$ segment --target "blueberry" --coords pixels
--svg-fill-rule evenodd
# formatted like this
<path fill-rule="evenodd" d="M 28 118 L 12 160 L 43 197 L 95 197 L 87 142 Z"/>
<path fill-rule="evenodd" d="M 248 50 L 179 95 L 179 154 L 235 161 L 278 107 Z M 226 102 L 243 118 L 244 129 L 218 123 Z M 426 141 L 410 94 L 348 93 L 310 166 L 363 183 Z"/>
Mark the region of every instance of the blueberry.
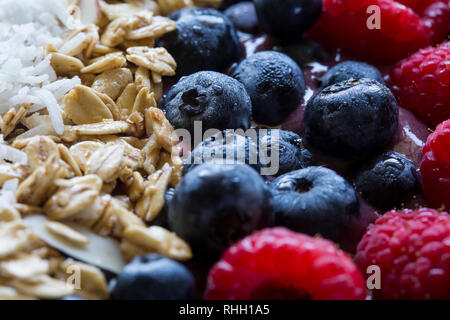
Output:
<path fill-rule="evenodd" d="M 322 7 L 322 0 L 285 0 L 281 1 L 267 0 L 254 0 L 257 14 L 261 27 L 265 32 L 280 38 L 293 38 L 301 36 L 306 31 L 312 27 L 318 19 L 321 13 Z"/>
<path fill-rule="evenodd" d="M 309 39 L 301 39 L 297 41 L 289 41 L 283 42 L 273 47 L 273 50 L 284 53 L 294 60 L 298 65 L 303 66 L 307 65 L 308 63 L 317 61 L 320 62 L 325 62 L 330 60 L 330 56 L 328 53 L 320 44 Z"/>
<path fill-rule="evenodd" d="M 362 194 L 363 198 L 375 207 L 384 210 L 392 209 L 395 207 L 400 207 L 403 203 L 411 198 L 420 188 L 419 175 L 417 170 L 413 163 L 403 155 L 393 151 L 389 151 L 373 158 L 359 170 L 354 181 L 355 189 Z"/>
<path fill-rule="evenodd" d="M 176 188 L 175 195 L 169 206 L 169 222 L 174 232 L 187 241 L 194 248 L 194 253 L 199 251 L 204 252 L 203 257 L 216 257 L 233 243 L 256 230 L 262 229 L 271 225 L 272 217 L 270 206 L 270 193 L 262 177 L 253 169 L 246 165 L 219 165 L 206 163 L 197 167 L 185 175 Z"/>
<path fill-rule="evenodd" d="M 224 14 L 231 20 L 235 27 L 237 29 L 243 32 L 252 33 L 257 33 L 259 30 L 258 17 L 257 19 L 254 3 L 251 1 L 243 1 L 245 2 L 240 2 L 231 6 L 225 10 Z"/>
<path fill-rule="evenodd" d="M 320 82 L 322 87 L 326 87 L 346 80 L 353 79 L 357 79 L 366 78 L 370 79 L 375 80 L 383 84 L 385 84 L 384 78 L 378 69 L 373 66 L 366 63 L 353 61 L 347 61 L 340 63 L 330 69 L 320 78 Z"/>
<path fill-rule="evenodd" d="M 164 228 L 169 229 L 168 218 L 168 205 L 172 199 L 174 194 L 175 190 L 174 188 L 168 188 L 165 194 L 165 201 L 163 209 L 160 212 L 157 216 L 151 223 L 153 225 L 160 226 Z"/>
<path fill-rule="evenodd" d="M 220 130 L 241 128 L 245 130 L 249 128 L 251 112 L 251 100 L 243 85 L 234 79 L 226 75 L 211 71 L 202 71 L 182 78 L 171 88 L 162 104 L 162 108 L 165 113 L 168 120 L 175 128 L 183 128 L 189 130 L 192 136 L 194 135 L 194 121 L 202 121 L 203 132 L 212 128 Z"/>
<path fill-rule="evenodd" d="M 259 139 L 259 149 L 264 148 L 266 155 L 274 147 L 278 147 L 278 169 L 274 176 L 279 176 L 292 171 L 312 166 L 313 160 L 311 152 L 304 147 L 302 139 L 300 136 L 293 132 L 285 130 L 273 129 L 267 130 L 260 130 Z M 268 158 L 270 159 L 271 154 L 268 154 Z M 265 167 L 262 164 L 261 167 Z"/>
<path fill-rule="evenodd" d="M 359 219 L 359 202 L 355 191 L 347 181 L 332 170 L 322 167 L 308 167 L 308 168 L 290 172 L 278 178 L 272 182 L 273 193 L 272 204 L 275 220 L 275 225 L 287 227 L 294 231 L 314 235 L 319 234 L 326 238 L 337 242 L 341 241 L 349 231 L 349 227 L 353 219 Z"/>
<path fill-rule="evenodd" d="M 347 80 L 325 88 L 309 101 L 304 114 L 304 137 L 307 147 L 313 151 L 325 155 L 348 160 L 360 159 L 370 153 L 383 149 L 392 139 L 398 126 L 399 109 L 396 100 L 389 89 L 377 81 L 363 78 Z"/>
<path fill-rule="evenodd" d="M 182 76 L 191 74 L 198 71 L 207 70 L 219 71 L 224 72 L 231 64 L 239 59 L 241 52 L 241 46 L 235 29 L 232 23 L 225 15 L 214 9 L 185 8 L 171 14 L 169 17 L 176 22 L 177 30 L 169 33 L 156 41 L 156 46 L 166 48 L 174 58 L 177 63 L 177 76 Z"/>
<path fill-rule="evenodd" d="M 301 103 L 305 92 L 305 82 L 302 71 L 298 65 L 288 56 L 278 52 L 272 51 L 263 51 L 255 54 L 242 61 L 233 71 L 232 76 L 243 83 L 252 101 L 253 113 L 254 120 L 259 123 L 269 125 L 278 125 Z"/>
<path fill-rule="evenodd" d="M 195 298 L 195 282 L 194 278 L 188 269 L 181 264 L 158 254 L 151 254 L 146 256 L 140 256 L 136 257 L 124 268 L 115 281 L 111 294 L 112 298 L 118 300 L 190 300 Z"/>
<path fill-rule="evenodd" d="M 253 140 L 251 137 L 238 134 L 230 130 L 224 130 L 204 140 L 193 149 L 188 160 L 185 161 L 184 172 L 186 174 L 202 163 L 229 164 L 248 164 L 260 173 L 261 165 L 258 156 L 258 147 L 255 142 L 256 138 L 256 130 Z"/>

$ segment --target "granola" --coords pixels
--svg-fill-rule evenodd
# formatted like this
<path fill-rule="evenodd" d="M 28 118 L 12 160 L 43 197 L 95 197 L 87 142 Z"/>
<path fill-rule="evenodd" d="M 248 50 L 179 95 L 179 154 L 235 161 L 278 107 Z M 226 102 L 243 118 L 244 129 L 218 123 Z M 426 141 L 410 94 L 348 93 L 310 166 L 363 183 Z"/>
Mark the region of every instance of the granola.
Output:
<path fill-rule="evenodd" d="M 175 186 L 181 178 L 182 170 L 178 140 L 171 125 L 156 105 L 163 95 L 162 76 L 175 76 L 176 62 L 165 48 L 154 48 L 154 39 L 176 29 L 175 21 L 159 15 L 192 5 L 198 1 L 145 1 L 100 1 L 101 14 L 94 23 L 77 24 L 65 35 L 60 45 L 48 44 L 44 50 L 58 79 L 67 77 L 78 84 L 66 92 L 62 83 L 61 88 L 50 88 L 60 102 L 61 108 L 52 99 L 52 106 L 62 119 L 63 127 L 54 127 L 55 115 L 31 104 L 23 104 L 4 113 L 0 121 L 0 299 L 54 299 L 73 294 L 90 299 L 105 299 L 109 297 L 106 279 L 101 269 L 117 272 L 136 255 L 157 252 L 177 260 L 188 260 L 193 256 L 189 245 L 174 234 L 163 228 L 150 225 L 163 207 L 167 188 Z M 81 17 L 80 2 L 71 0 L 68 11 L 76 20 Z M 78 269 L 81 287 L 73 277 Z"/>

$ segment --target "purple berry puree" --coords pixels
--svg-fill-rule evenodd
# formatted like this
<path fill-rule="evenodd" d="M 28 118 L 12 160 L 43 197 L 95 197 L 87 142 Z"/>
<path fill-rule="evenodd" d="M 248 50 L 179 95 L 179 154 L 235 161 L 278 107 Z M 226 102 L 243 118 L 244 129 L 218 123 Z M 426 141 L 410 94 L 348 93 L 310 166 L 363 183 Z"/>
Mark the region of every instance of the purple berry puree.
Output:
<path fill-rule="evenodd" d="M 400 107 L 399 114 L 399 127 L 392 143 L 387 149 L 396 151 L 405 155 L 419 168 L 422 155 L 422 148 L 425 144 L 427 137 L 430 132 L 428 128 L 409 111 Z M 292 131 L 301 135 L 303 134 L 303 114 L 308 101 L 319 91 L 318 80 L 328 69 L 340 62 L 351 59 L 343 56 L 338 50 L 332 56 L 331 60 L 327 62 L 310 62 L 303 70 L 307 87 L 303 103 L 279 126 L 283 129 Z M 361 217 L 358 221 L 354 221 L 353 231 L 349 236 L 348 241 L 343 245 L 343 249 L 353 251 L 368 225 L 378 217 L 380 213 L 359 196 L 361 208 Z M 244 39 L 243 43 L 247 56 L 259 51 L 270 50 L 274 46 L 274 42 L 265 35 L 257 37 Z M 352 171 L 352 167 L 341 164 L 334 160 L 321 159 L 328 166 L 346 177 Z M 405 207 L 414 208 L 424 204 L 424 199 L 422 194 L 415 197 L 410 203 L 405 204 Z M 385 76 L 388 73 L 391 67 L 390 65 L 376 65 Z"/>

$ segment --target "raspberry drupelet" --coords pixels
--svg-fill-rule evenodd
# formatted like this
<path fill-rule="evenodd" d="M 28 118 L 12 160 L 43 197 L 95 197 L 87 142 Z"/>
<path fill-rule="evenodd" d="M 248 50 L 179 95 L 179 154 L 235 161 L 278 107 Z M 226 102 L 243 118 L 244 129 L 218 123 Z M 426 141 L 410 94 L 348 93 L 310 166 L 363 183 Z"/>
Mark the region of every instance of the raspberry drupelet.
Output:
<path fill-rule="evenodd" d="M 245 238 L 228 249 L 217 264 L 212 268 L 209 274 L 205 298 L 210 299 L 231 299 L 235 300 L 254 299 L 273 299 L 360 300 L 365 298 L 365 285 L 361 274 L 351 259 L 331 242 L 327 240 L 311 237 L 290 231 L 284 228 L 272 228 L 263 230 Z"/>

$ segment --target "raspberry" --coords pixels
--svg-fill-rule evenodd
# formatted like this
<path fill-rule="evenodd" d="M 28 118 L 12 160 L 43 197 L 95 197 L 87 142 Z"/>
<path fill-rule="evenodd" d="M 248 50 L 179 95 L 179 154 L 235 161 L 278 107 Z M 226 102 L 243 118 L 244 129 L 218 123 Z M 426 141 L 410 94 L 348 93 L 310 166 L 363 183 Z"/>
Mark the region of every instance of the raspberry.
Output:
<path fill-rule="evenodd" d="M 450 118 L 450 42 L 446 42 L 435 48 L 430 47 L 419 51 L 396 65 L 391 73 L 391 86 L 398 101 L 401 106 L 412 111 L 424 122 L 433 128 L 442 121 Z"/>
<path fill-rule="evenodd" d="M 422 151 L 423 157 L 420 169 L 423 180 L 423 189 L 429 203 L 436 208 L 444 207 L 445 209 L 450 210 L 450 119 L 440 124 L 436 129 L 436 131 L 429 136 L 426 144 Z"/>
<path fill-rule="evenodd" d="M 427 208 L 423 208 L 415 211 L 409 210 L 388 212 L 371 225 L 358 246 L 354 262 L 365 272 L 369 265 L 378 265 L 381 271 L 381 290 L 373 290 L 373 298 L 378 299 L 450 299 L 450 216 L 446 213 Z"/>
<path fill-rule="evenodd" d="M 439 43 L 446 38 L 450 19 L 450 8 L 447 0 L 400 0 L 396 1 L 390 0 L 323 0 L 323 12 L 321 17 L 310 34 L 318 41 L 328 46 L 341 48 L 351 53 L 365 58 L 381 60 L 397 60 L 407 56 L 421 48 Z M 367 13 L 368 7 L 376 4 L 380 9 L 380 29 L 369 29 L 367 23 L 372 13 Z"/>
<path fill-rule="evenodd" d="M 281 228 L 274 228 L 264 230 L 247 237 L 231 247 L 226 251 L 219 262 L 210 270 L 205 297 L 209 299 L 320 299 L 365 299 L 365 286 L 362 275 L 350 258 L 330 241 L 311 237 Z"/>

